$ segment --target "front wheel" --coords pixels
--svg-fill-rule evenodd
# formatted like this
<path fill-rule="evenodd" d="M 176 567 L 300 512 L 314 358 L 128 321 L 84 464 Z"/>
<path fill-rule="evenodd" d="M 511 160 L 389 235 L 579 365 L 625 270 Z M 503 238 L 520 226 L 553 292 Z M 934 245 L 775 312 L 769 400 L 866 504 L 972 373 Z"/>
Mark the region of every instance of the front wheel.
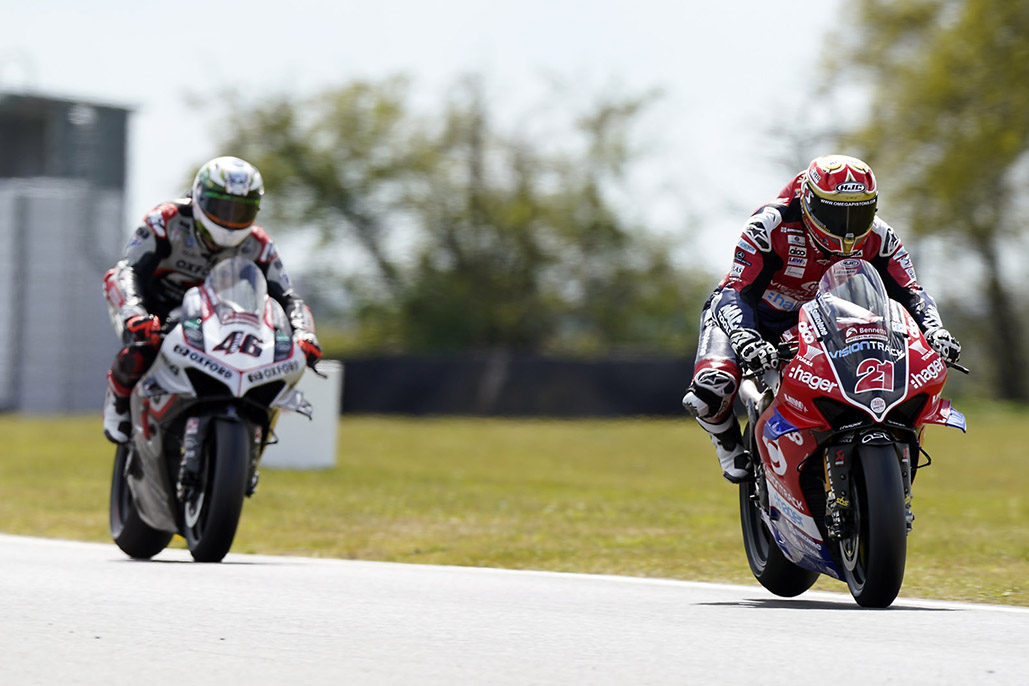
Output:
<path fill-rule="evenodd" d="M 839 549 L 845 580 L 853 597 L 862 607 L 887 608 L 897 596 L 902 585 L 906 559 L 906 513 L 902 477 L 895 449 L 889 445 L 861 445 L 856 454 L 857 461 L 852 470 L 851 508 L 854 518 L 851 535 L 840 542 Z"/>
<path fill-rule="evenodd" d="M 164 550 L 174 534 L 153 528 L 143 521 L 136 506 L 129 486 L 126 468 L 130 453 L 129 447 L 125 444 L 120 444 L 115 455 L 109 504 L 109 523 L 111 536 L 118 547 L 130 557 L 138 559 L 148 559 Z"/>
<path fill-rule="evenodd" d="M 184 537 L 193 558 L 199 562 L 220 562 L 229 551 L 237 529 L 247 487 L 250 449 L 248 432 L 245 424 L 240 421 L 218 418 L 211 421 L 204 446 L 198 483 L 189 493 L 183 505 Z"/>

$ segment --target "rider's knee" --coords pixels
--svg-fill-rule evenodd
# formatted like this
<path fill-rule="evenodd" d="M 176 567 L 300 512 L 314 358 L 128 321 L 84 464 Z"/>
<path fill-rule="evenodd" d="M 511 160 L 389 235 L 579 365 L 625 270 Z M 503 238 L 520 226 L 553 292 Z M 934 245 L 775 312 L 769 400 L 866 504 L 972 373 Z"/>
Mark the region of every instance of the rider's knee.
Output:
<path fill-rule="evenodd" d="M 150 350 L 137 346 L 127 346 L 118 353 L 111 368 L 111 375 L 120 385 L 131 388 L 149 367 L 155 356 Z"/>
<path fill-rule="evenodd" d="M 739 387 L 739 378 L 729 370 L 718 368 L 705 368 L 697 371 L 683 399 L 683 405 L 690 414 L 708 424 L 716 424 L 722 422 L 732 413 L 734 400 Z"/>

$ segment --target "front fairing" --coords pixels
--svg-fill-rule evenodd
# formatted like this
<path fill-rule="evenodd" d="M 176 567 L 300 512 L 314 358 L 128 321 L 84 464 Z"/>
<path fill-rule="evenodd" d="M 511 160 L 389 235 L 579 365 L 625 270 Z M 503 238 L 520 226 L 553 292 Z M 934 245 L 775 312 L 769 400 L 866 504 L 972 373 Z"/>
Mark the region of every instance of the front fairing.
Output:
<path fill-rule="evenodd" d="M 908 380 L 909 372 L 907 315 L 899 305 L 888 298 L 882 280 L 870 264 L 861 260 L 844 260 L 839 269 L 828 272 L 821 282 L 815 299 L 804 306 L 806 317 L 824 354 L 839 394 L 843 401 L 866 412 L 877 423 L 882 422 L 890 410 L 908 398 Z"/>
<path fill-rule="evenodd" d="M 288 321 L 280 305 L 268 297 L 265 279 L 255 264 L 243 258 L 236 257 L 219 263 L 211 272 L 203 286 L 189 291 L 183 301 L 181 324 L 168 338 L 162 352 L 177 365 L 196 368 L 224 384 L 233 396 L 242 397 L 256 387 L 274 381 L 283 381 L 286 387 L 295 386 L 305 368 L 303 355 L 293 342 Z"/>

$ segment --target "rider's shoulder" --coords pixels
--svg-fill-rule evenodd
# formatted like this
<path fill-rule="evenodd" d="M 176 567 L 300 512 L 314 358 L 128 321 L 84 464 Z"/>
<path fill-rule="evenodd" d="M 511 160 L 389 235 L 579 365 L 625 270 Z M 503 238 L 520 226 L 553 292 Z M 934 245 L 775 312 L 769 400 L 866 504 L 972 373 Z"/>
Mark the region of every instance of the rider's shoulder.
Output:
<path fill-rule="evenodd" d="M 168 236 L 168 228 L 174 220 L 179 217 L 192 218 L 192 209 L 189 198 L 183 198 L 160 203 L 147 213 L 143 219 L 143 226 L 148 227 L 155 236 L 165 240 Z"/>
<path fill-rule="evenodd" d="M 876 216 L 873 221 L 869 237 L 866 241 L 862 251 L 866 256 L 871 257 L 879 256 L 884 257 L 892 257 L 902 246 L 901 242 L 893 228 L 882 219 Z"/>
<path fill-rule="evenodd" d="M 241 245 L 243 253 L 254 253 L 252 259 L 260 264 L 270 263 L 277 255 L 277 251 L 273 240 L 264 228 L 256 224 L 251 226 L 250 234 L 244 243 Z"/>

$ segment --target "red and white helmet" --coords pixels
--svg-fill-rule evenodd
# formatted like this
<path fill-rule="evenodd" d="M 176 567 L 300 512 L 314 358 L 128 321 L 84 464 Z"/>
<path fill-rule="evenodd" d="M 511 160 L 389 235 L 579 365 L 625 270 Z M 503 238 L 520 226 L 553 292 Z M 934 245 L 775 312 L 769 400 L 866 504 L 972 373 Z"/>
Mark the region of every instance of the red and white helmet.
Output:
<path fill-rule="evenodd" d="M 834 254 L 849 255 L 859 250 L 869 234 L 876 214 L 877 190 L 875 178 L 869 166 L 864 162 L 854 157 L 834 154 L 819 157 L 812 161 L 807 169 L 801 191 L 804 222 L 814 240 L 824 249 Z"/>

